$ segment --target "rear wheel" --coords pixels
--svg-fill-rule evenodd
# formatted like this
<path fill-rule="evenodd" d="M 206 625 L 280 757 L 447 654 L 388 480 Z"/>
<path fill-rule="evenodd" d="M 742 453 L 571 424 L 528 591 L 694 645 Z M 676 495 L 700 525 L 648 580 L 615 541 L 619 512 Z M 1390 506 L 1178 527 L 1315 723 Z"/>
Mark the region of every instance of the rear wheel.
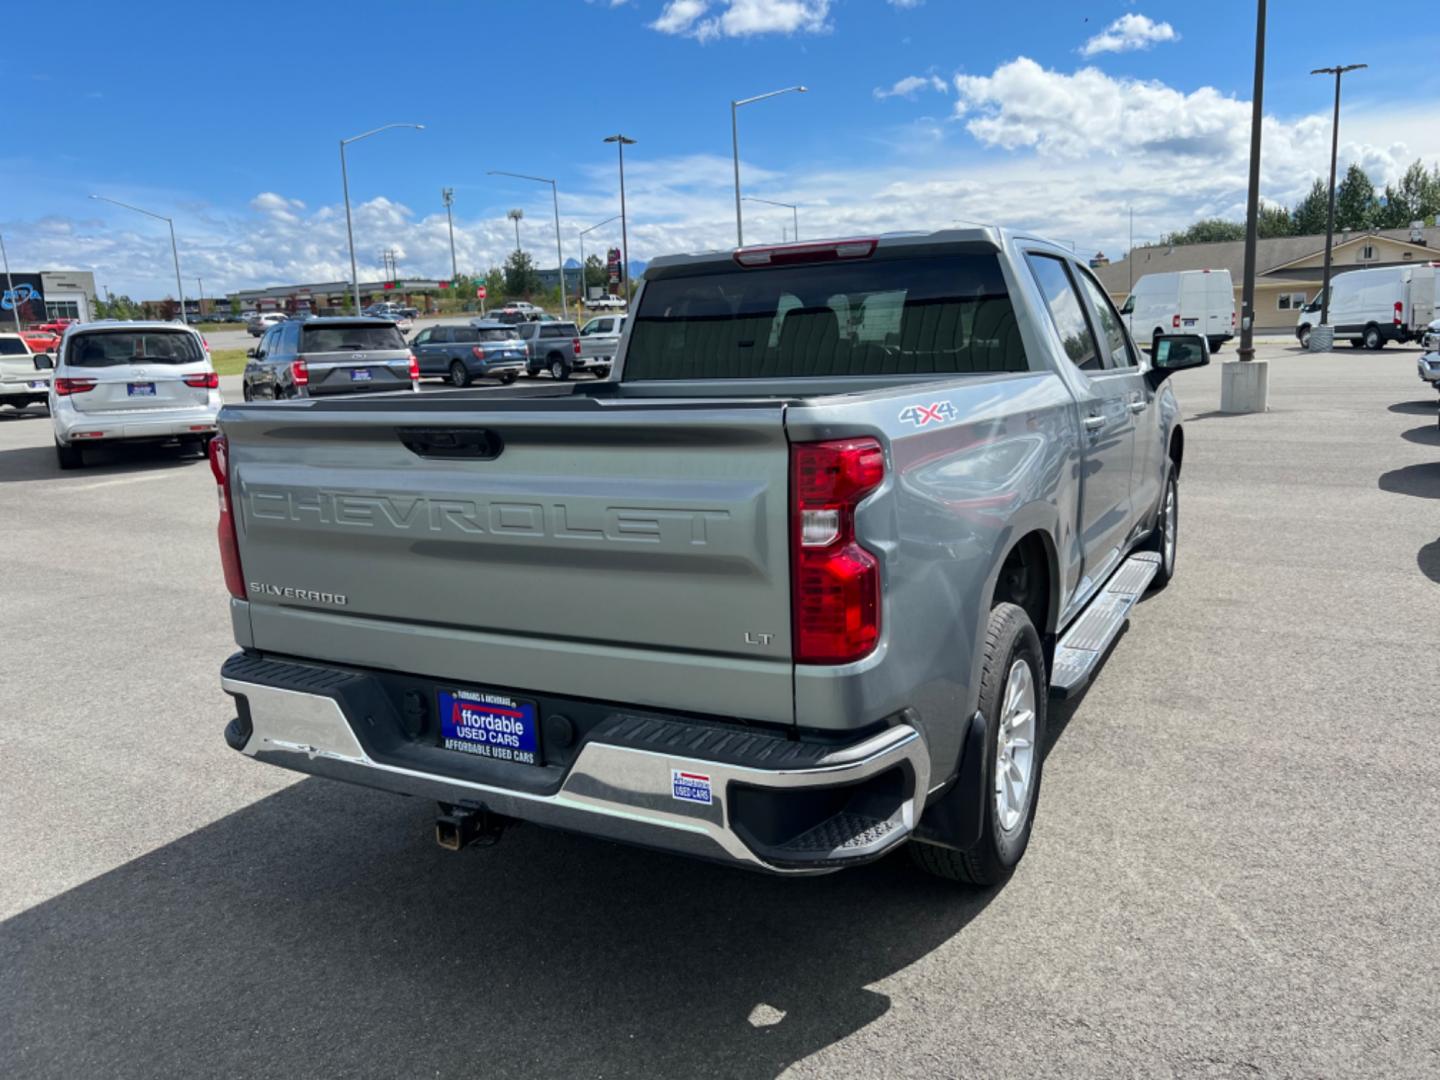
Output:
<path fill-rule="evenodd" d="M 78 446 L 62 444 L 56 437 L 55 446 L 58 465 L 63 470 L 71 470 L 80 468 L 84 465 L 82 449 Z"/>
<path fill-rule="evenodd" d="M 593 369 L 597 379 L 608 379 L 611 369 L 608 365 L 600 368 Z"/>
<path fill-rule="evenodd" d="M 509 385 L 515 382 L 519 373 L 511 371 L 512 372 L 505 372 L 499 376 L 499 382 L 503 385 Z"/>
<path fill-rule="evenodd" d="M 469 387 L 471 380 L 469 371 L 461 361 L 457 360 L 452 362 L 449 369 L 449 377 L 451 384 L 458 388 Z"/>
<path fill-rule="evenodd" d="M 563 358 L 557 354 L 552 354 L 549 360 L 549 370 L 552 377 L 558 381 L 563 381 L 568 379 L 570 374 L 570 370 Z"/>
<path fill-rule="evenodd" d="M 986 722 L 984 777 L 986 800 L 981 834 L 974 848 L 964 852 L 916 842 L 908 845 L 914 863 L 938 877 L 982 886 L 999 884 L 1009 878 L 1028 846 L 1041 780 L 1047 697 L 1045 665 L 1039 637 L 1023 607 L 1001 602 L 991 610 L 986 632 L 978 709 Z"/>
<path fill-rule="evenodd" d="M 253 401 L 253 396 L 251 388 L 248 382 L 242 384 L 242 398 L 244 402 L 249 402 Z"/>
<path fill-rule="evenodd" d="M 1383 348 L 1385 341 L 1378 327 L 1374 325 L 1366 326 L 1362 339 L 1365 348 L 1372 351 L 1378 351 Z"/>
<path fill-rule="evenodd" d="M 1364 346 L 1363 340 L 1359 338 L 1349 338 L 1349 344 L 1352 348 L 1359 349 Z"/>
<path fill-rule="evenodd" d="M 1303 349 L 1308 350 L 1311 336 L 1311 328 L 1308 324 L 1300 328 L 1298 335 L 1299 343 Z"/>

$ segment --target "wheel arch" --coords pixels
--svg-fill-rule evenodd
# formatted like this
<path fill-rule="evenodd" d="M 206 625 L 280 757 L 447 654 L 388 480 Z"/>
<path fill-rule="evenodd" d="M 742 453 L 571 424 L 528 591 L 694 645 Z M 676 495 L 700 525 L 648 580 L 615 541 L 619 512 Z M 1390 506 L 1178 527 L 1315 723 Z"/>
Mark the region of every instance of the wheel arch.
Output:
<path fill-rule="evenodd" d="M 1167 456 L 1173 464 L 1176 477 L 1180 475 L 1183 462 L 1185 440 L 1183 426 L 1176 422 L 1168 439 Z"/>

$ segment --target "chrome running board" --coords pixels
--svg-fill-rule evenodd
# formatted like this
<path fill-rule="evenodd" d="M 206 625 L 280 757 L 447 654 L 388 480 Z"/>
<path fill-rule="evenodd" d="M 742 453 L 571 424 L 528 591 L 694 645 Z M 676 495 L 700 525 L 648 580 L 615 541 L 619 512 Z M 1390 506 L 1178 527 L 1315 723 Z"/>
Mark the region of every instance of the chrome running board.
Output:
<path fill-rule="evenodd" d="M 1126 622 L 1131 609 L 1145 591 L 1159 569 L 1161 556 L 1153 552 L 1143 552 L 1129 556 L 1056 643 L 1050 679 L 1051 695 L 1063 698 L 1073 696 L 1087 684 L 1098 664 Z"/>

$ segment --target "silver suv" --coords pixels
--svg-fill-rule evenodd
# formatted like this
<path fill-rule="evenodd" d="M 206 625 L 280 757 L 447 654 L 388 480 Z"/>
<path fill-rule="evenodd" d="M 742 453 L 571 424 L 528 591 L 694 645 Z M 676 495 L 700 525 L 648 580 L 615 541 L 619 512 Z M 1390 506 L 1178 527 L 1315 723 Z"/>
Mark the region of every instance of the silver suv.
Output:
<path fill-rule="evenodd" d="M 268 329 L 259 344 L 247 352 L 248 360 L 242 376 L 242 394 L 245 401 L 282 399 L 377 391 L 418 390 L 419 370 L 417 360 L 397 327 L 390 320 L 342 317 L 283 322 Z"/>

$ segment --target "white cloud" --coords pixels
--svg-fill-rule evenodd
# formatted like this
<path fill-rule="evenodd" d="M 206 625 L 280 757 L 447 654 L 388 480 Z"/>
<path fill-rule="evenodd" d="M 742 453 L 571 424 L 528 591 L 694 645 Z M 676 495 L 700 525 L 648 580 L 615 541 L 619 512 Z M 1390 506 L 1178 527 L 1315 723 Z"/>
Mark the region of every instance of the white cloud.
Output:
<path fill-rule="evenodd" d="M 908 76 L 900 79 L 889 88 L 876 87 L 873 92 L 876 99 L 884 99 L 897 96 L 913 99 L 918 91 L 929 89 L 942 93 L 948 92 L 948 84 L 934 74 L 923 76 Z"/>
<path fill-rule="evenodd" d="M 886 0 L 890 5 L 899 9 L 912 9 L 921 5 L 925 0 Z"/>
<path fill-rule="evenodd" d="M 1103 31 L 1087 40 L 1080 50 L 1082 55 L 1088 57 L 1107 52 L 1122 52 L 1147 49 L 1157 43 L 1177 41 L 1180 36 L 1168 22 L 1155 22 L 1143 14 L 1127 13 L 1114 21 Z"/>
<path fill-rule="evenodd" d="M 275 220 L 290 224 L 298 223 L 299 219 L 294 211 L 304 209 L 304 203 L 299 200 L 286 198 L 273 192 L 262 192 L 251 200 L 249 204 L 252 209 L 268 216 Z"/>
<path fill-rule="evenodd" d="M 720 0 L 717 13 L 706 17 L 711 8 L 708 0 L 668 0 L 660 15 L 650 26 L 663 33 L 693 37 L 703 42 L 722 37 L 742 37 L 773 33 L 824 33 L 831 29 L 828 19 L 831 0 Z"/>

